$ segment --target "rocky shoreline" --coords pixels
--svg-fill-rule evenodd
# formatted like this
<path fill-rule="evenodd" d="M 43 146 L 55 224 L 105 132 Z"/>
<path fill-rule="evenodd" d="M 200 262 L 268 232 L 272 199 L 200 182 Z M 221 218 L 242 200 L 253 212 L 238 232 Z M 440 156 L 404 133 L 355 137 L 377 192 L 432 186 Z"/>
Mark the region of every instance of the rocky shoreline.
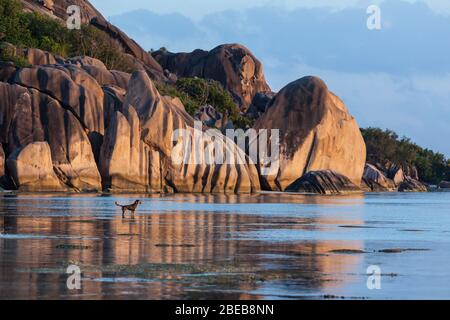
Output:
<path fill-rule="evenodd" d="M 146 52 L 120 30 L 107 22 L 89 2 L 78 0 L 63 3 L 83 5 L 89 14 L 82 21 L 96 27 L 121 46 L 124 55 L 133 61 L 136 70 L 131 73 L 108 69 L 102 61 L 86 56 L 63 58 L 37 48 L 20 48 L 5 42 L 0 43 L 0 50 L 26 61 L 30 66 L 21 67 L 11 62 L 0 62 L 0 184 L 1 188 L 23 192 L 91 192 L 234 193 L 254 193 L 262 191 L 311 192 L 321 194 L 338 194 L 351 192 L 408 191 L 427 192 L 427 187 L 419 181 L 417 169 L 366 163 L 366 146 L 357 123 L 339 97 L 330 91 L 321 79 L 309 75 L 289 84 L 277 93 L 272 92 L 265 80 L 262 65 L 248 49 L 238 44 L 221 45 L 210 51 L 197 50 L 191 53 L 174 54 L 167 51 Z M 203 106 L 195 117 L 188 113 L 180 99 L 159 93 L 158 83 L 172 84 L 180 77 L 198 77 L 217 81 L 230 92 L 242 115 L 255 120 L 253 127 L 256 131 L 280 129 L 280 156 L 277 162 L 278 170 L 268 176 L 261 173 L 268 164 L 262 161 L 253 164 L 236 144 L 219 143 L 217 148 L 242 158 L 239 163 L 178 164 L 173 161 L 173 152 L 178 152 L 182 158 L 190 157 L 179 140 L 172 141 L 174 133 L 181 129 L 196 135 L 195 120 L 203 121 L 204 130 L 220 121 L 224 128 L 238 129 L 226 120 L 226 114 L 218 114 L 213 106 Z M 23 0 L 26 9 L 63 20 L 64 14 L 56 3 L 44 8 L 35 3 Z M 200 144 L 190 137 L 189 143 L 205 157 L 219 157 L 211 148 L 220 139 Z"/>

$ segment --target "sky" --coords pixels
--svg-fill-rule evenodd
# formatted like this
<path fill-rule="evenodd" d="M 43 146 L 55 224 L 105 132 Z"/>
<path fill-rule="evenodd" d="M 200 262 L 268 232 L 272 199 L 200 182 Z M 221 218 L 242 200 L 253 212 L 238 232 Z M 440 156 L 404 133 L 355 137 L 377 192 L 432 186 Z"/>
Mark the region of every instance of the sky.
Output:
<path fill-rule="evenodd" d="M 334 93 L 341 97 L 361 127 L 374 126 L 391 129 L 422 146 L 441 152 L 450 157 L 450 32 L 450 1 L 446 0 L 229 0 L 127 0 L 127 6 L 123 6 L 123 1 L 109 0 L 90 0 L 112 22 L 121 28 L 146 49 L 157 49 L 163 46 L 172 52 L 191 51 L 197 48 L 209 50 L 223 43 L 241 43 L 250 49 L 263 64 L 266 78 L 273 90 L 277 91 L 292 81 L 307 75 L 314 75 L 323 79 Z M 379 4 L 381 15 L 381 30 L 368 30 L 367 25 L 368 16 L 366 9 L 371 4 Z"/>

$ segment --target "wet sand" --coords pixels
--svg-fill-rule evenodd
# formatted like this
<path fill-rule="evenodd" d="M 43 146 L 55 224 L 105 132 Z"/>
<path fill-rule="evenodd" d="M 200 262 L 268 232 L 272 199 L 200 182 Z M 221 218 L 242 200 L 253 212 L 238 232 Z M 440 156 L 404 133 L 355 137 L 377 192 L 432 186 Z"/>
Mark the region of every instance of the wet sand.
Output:
<path fill-rule="evenodd" d="M 0 298 L 5 299 L 432 299 L 450 299 L 450 268 L 450 193 L 405 194 L 391 193 L 329 197 L 286 194 L 230 195 L 104 196 L 96 195 L 0 195 Z M 137 197 L 144 201 L 134 218 L 122 219 L 120 210 L 113 202 L 130 203 Z M 82 273 L 80 290 L 68 290 L 66 283 L 68 276 L 66 270 L 69 265 L 78 265 Z M 381 290 L 369 290 L 367 286 L 367 267 L 377 265 L 381 271 Z"/>

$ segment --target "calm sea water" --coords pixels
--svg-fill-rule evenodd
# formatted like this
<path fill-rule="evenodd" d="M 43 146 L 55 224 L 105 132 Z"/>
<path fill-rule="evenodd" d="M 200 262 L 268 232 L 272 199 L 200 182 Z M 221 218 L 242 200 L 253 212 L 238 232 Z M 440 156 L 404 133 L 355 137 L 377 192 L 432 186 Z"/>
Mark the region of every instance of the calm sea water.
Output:
<path fill-rule="evenodd" d="M 0 299 L 283 299 L 450 299 L 450 193 L 382 193 L 353 196 L 332 197 L 278 194 L 216 196 L 212 195 L 131 196 L 65 195 L 0 195 Z M 129 203 L 137 198 L 144 200 L 135 217 L 123 219 L 114 202 Z M 67 284 L 69 264 L 79 266 L 81 273 L 81 290 L 69 290 Z M 367 269 L 375 265 L 381 272 L 379 289 L 369 290 Z"/>

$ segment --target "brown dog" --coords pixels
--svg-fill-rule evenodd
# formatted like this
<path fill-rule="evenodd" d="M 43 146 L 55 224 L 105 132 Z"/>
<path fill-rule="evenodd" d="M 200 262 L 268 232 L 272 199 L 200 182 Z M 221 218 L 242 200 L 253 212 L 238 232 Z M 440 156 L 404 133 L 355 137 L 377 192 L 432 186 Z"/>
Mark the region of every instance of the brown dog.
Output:
<path fill-rule="evenodd" d="M 122 218 L 124 218 L 127 210 L 131 212 L 131 213 L 133 217 L 138 205 L 142 203 L 140 200 L 136 200 L 133 204 L 127 205 L 121 205 L 116 202 L 115 201 L 115 205 L 121 207 L 122 211 Z"/>

